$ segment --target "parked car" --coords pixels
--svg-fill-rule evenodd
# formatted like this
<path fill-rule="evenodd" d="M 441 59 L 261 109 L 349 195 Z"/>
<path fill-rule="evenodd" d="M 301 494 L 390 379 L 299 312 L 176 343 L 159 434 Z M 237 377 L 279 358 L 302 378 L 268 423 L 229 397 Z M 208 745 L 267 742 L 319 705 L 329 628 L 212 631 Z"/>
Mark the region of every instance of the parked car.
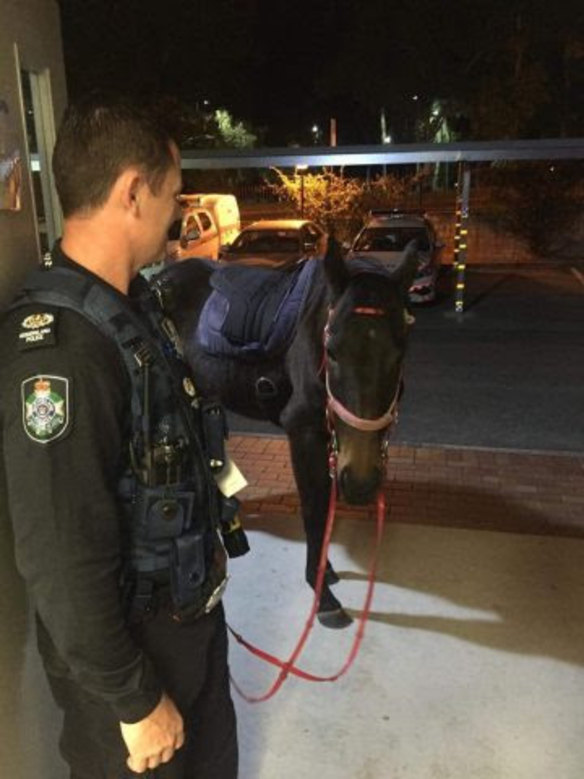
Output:
<path fill-rule="evenodd" d="M 221 260 L 228 262 L 236 261 L 243 264 L 266 265 L 286 265 L 307 257 L 323 257 L 326 250 L 327 235 L 317 224 L 309 220 L 295 219 L 282 219 L 278 220 L 259 220 L 246 227 L 230 245 L 221 249 Z"/>
<path fill-rule="evenodd" d="M 167 247 L 167 260 L 171 262 L 196 257 L 218 260 L 221 246 L 228 244 L 235 239 L 241 229 L 239 208 L 235 196 L 228 194 L 192 194 L 194 195 L 180 195 L 181 219 L 174 223 L 169 232 Z"/>
<path fill-rule="evenodd" d="M 348 261 L 356 257 L 367 257 L 375 259 L 389 266 L 396 264 L 410 241 L 416 240 L 419 265 L 414 281 L 409 290 L 410 301 L 414 303 L 429 302 L 436 298 L 436 283 L 443 244 L 437 241 L 436 233 L 430 221 L 422 213 L 393 210 L 373 210 L 365 225 L 355 238 L 346 257 Z"/>

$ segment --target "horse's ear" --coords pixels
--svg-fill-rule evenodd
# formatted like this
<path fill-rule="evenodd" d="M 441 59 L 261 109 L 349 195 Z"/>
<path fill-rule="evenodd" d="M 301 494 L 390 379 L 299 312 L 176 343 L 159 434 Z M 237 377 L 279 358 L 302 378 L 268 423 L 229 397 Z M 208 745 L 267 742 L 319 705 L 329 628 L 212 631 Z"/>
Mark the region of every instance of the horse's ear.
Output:
<path fill-rule="evenodd" d="M 331 235 L 328 240 L 326 252 L 324 258 L 324 265 L 327 278 L 335 299 L 339 297 L 343 293 L 347 286 L 349 281 L 349 273 L 343 258 L 340 245 L 336 239 Z"/>
<path fill-rule="evenodd" d="M 406 298 L 409 289 L 414 280 L 419 265 L 418 252 L 418 244 L 416 240 L 412 240 L 407 245 L 399 265 L 396 270 L 395 276 L 399 281 L 402 294 Z"/>

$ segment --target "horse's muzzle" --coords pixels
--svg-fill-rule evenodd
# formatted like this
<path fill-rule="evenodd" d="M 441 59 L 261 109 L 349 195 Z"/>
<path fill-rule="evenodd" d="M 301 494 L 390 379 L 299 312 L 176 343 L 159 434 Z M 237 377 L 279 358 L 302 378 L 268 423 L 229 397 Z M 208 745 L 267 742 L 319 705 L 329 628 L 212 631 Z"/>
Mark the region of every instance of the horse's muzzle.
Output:
<path fill-rule="evenodd" d="M 354 473 L 353 469 L 348 465 L 341 469 L 338 480 L 341 495 L 346 503 L 354 505 L 363 505 L 373 501 L 382 483 L 382 471 L 377 467 L 373 468 L 365 478 L 361 477 L 357 478 Z"/>

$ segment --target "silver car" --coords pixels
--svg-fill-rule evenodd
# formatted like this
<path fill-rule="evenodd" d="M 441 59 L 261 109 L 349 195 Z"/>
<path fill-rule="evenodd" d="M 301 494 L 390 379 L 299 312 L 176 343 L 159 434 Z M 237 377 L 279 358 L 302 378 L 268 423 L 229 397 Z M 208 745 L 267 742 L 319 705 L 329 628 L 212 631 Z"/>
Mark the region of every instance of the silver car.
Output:
<path fill-rule="evenodd" d="M 392 210 L 376 210 L 371 212 L 368 221 L 356 237 L 347 256 L 348 261 L 356 257 L 372 258 L 390 267 L 397 264 L 409 242 L 416 239 L 419 265 L 414 281 L 409 290 L 410 301 L 414 303 L 430 302 L 436 298 L 436 283 L 440 261 L 440 255 L 444 245 L 437 242 L 435 230 L 427 218 L 420 213 Z"/>

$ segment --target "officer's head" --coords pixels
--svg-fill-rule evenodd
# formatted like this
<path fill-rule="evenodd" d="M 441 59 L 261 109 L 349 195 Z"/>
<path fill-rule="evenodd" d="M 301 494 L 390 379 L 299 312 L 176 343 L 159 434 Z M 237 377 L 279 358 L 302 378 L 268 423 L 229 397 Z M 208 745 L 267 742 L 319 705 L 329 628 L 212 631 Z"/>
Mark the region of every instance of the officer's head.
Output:
<path fill-rule="evenodd" d="M 58 134 L 53 159 L 53 173 L 65 220 L 90 219 L 97 214 L 106 214 L 113 230 L 120 228 L 132 243 L 140 264 L 155 261 L 163 250 L 167 229 L 177 215 L 176 197 L 181 187 L 179 152 L 169 130 L 151 110 L 120 97 L 92 96 L 67 108 Z"/>

